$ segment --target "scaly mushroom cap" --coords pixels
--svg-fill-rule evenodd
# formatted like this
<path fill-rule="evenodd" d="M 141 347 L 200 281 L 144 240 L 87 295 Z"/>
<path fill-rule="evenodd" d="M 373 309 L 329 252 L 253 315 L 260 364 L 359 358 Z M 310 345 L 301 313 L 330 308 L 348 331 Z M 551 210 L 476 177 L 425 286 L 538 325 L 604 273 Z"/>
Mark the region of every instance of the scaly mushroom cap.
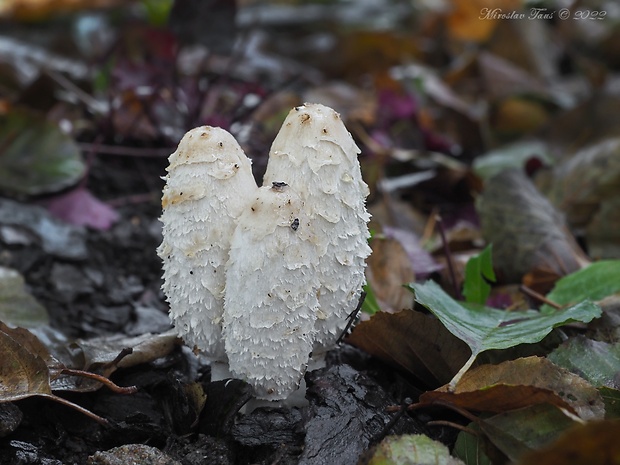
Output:
<path fill-rule="evenodd" d="M 298 387 L 306 368 L 312 348 L 317 307 L 318 278 L 314 272 L 317 261 L 315 245 L 308 238 L 309 226 L 303 210 L 303 203 L 291 187 L 275 181 L 271 186 L 261 187 L 239 218 L 231 243 L 230 258 L 227 265 L 223 333 L 231 372 L 236 378 L 244 380 L 253 386 L 257 398 L 268 400 L 283 400 Z"/>
<path fill-rule="evenodd" d="M 264 186 L 278 180 L 295 187 L 305 205 L 311 230 L 310 235 L 316 246 L 319 259 L 315 272 L 322 284 L 319 299 L 319 309 L 317 313 L 315 351 L 327 350 L 332 347 L 347 324 L 347 317 L 357 306 L 365 279 L 365 260 L 371 252 L 367 242 L 369 235 L 367 224 L 370 217 L 365 207 L 365 200 L 369 193 L 368 187 L 363 181 L 357 156 L 360 152 L 337 112 L 320 104 L 305 104 L 290 111 L 272 145 L 268 164 L 264 179 Z"/>
<path fill-rule="evenodd" d="M 162 202 L 163 242 L 156 251 L 163 261 L 164 283 L 162 287 L 170 305 L 170 318 L 189 347 L 196 346 L 211 360 L 226 361 L 221 331 L 225 277 L 225 265 L 228 259 L 231 238 L 236 226 L 236 219 L 253 196 L 257 189 L 251 170 L 251 162 L 245 155 L 233 136 L 223 129 L 204 126 L 189 130 L 180 142 L 176 151 L 170 156 Z"/>

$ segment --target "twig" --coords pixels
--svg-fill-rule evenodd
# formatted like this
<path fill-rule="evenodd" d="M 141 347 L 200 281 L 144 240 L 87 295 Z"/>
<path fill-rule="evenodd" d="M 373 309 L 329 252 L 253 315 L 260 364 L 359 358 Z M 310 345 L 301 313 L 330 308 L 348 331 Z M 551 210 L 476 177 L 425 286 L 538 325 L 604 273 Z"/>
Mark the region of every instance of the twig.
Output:
<path fill-rule="evenodd" d="M 479 436 L 478 432 L 465 426 L 461 425 L 457 423 L 445 420 L 433 420 L 426 423 L 427 426 L 446 426 L 450 427 L 466 432 L 475 436 Z"/>
<path fill-rule="evenodd" d="M 367 295 L 365 291 L 362 291 L 357 307 L 349 314 L 347 318 L 348 320 L 347 324 L 340 335 L 336 342 L 338 344 L 340 344 L 348 332 L 356 318 L 362 306 L 366 296 Z"/>
<path fill-rule="evenodd" d="M 524 285 L 520 285 L 519 290 L 528 296 L 546 304 L 558 310 L 563 308 L 557 303 L 550 300 L 544 296 L 530 288 Z"/>
<path fill-rule="evenodd" d="M 443 221 L 440 215 L 436 215 L 436 223 L 441 236 L 442 244 L 446 258 L 455 296 L 458 300 L 462 300 L 462 295 L 459 288 L 454 267 L 451 251 L 450 251 L 447 240 L 444 226 Z"/>
<path fill-rule="evenodd" d="M 99 382 L 107 387 L 111 390 L 116 393 L 125 394 L 132 394 L 138 391 L 138 387 L 134 386 L 122 387 L 117 385 L 112 381 L 110 379 L 98 374 L 86 371 L 67 368 L 60 369 L 61 374 L 83 377 L 84 378 L 92 379 Z"/>
<path fill-rule="evenodd" d="M 47 394 L 43 396 L 53 400 L 59 403 L 74 409 L 80 412 L 94 420 L 100 424 L 107 426 L 110 424 L 109 421 L 104 418 L 99 416 L 85 408 L 68 400 L 53 394 Z"/>

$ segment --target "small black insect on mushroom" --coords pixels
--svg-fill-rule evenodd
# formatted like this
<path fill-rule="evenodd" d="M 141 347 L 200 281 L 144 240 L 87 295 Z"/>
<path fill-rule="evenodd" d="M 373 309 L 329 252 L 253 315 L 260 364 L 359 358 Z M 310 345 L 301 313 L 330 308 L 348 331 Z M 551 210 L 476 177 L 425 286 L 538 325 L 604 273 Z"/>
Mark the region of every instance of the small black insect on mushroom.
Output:
<path fill-rule="evenodd" d="M 288 184 L 284 182 L 274 182 L 276 181 L 272 182 L 272 189 L 273 189 L 277 191 L 281 191 L 284 187 L 288 186 Z"/>
<path fill-rule="evenodd" d="M 298 228 L 300 223 L 298 218 L 295 218 L 293 222 L 291 224 L 291 228 L 294 230 L 292 231 L 297 231 Z"/>

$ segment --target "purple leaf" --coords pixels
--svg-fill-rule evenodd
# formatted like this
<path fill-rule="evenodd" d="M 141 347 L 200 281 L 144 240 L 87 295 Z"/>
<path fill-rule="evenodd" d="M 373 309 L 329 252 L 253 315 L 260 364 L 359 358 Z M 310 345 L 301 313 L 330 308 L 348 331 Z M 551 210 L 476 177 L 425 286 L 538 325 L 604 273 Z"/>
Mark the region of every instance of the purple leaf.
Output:
<path fill-rule="evenodd" d="M 86 226 L 96 229 L 105 230 L 109 229 L 119 218 L 118 212 L 92 195 L 87 189 L 78 186 L 78 188 L 66 193 L 59 195 L 48 201 L 46 206 L 50 213 L 58 218 L 75 225 Z"/>

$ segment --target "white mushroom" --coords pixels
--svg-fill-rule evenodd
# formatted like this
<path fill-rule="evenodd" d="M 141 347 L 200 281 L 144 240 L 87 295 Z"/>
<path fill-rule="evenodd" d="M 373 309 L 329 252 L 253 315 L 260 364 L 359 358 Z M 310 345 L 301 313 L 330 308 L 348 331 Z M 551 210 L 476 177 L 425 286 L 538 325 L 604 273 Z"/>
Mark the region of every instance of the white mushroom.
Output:
<path fill-rule="evenodd" d="M 315 244 L 319 262 L 314 271 L 321 283 L 314 348 L 316 352 L 332 348 L 347 324 L 347 317 L 357 306 L 365 279 L 365 260 L 371 252 L 367 242 L 369 235 L 367 224 L 370 217 L 365 207 L 365 200 L 369 193 L 368 187 L 363 181 L 357 156 L 360 151 L 337 113 L 332 109 L 319 104 L 305 104 L 290 111 L 271 148 L 267 169 L 264 178 L 264 186 L 276 181 L 285 182 L 295 188 L 305 205 L 311 230 L 309 234 Z"/>
<path fill-rule="evenodd" d="M 232 238 L 229 262 L 227 266 L 224 312 L 224 331 L 225 347 L 232 375 L 251 384 L 258 399 L 271 400 L 285 399 L 298 387 L 306 369 L 314 340 L 314 328 L 318 306 L 317 293 L 319 282 L 315 269 L 318 262 L 315 245 L 309 239 L 309 224 L 303 210 L 303 204 L 292 188 L 281 182 L 274 182 L 271 186 L 264 186 L 258 190 L 252 201 L 238 219 L 238 225 Z"/>
<path fill-rule="evenodd" d="M 229 258 L 230 240 L 236 225 L 236 220 L 257 190 L 251 169 L 251 162 L 245 155 L 232 135 L 220 128 L 204 126 L 190 130 L 182 139 L 176 151 L 170 156 L 162 202 L 163 242 L 156 251 L 163 261 L 164 283 L 162 287 L 170 305 L 170 316 L 179 333 L 190 347 L 195 346 L 211 360 L 222 361 L 226 359 L 221 331 L 225 277 L 225 265 Z"/>

